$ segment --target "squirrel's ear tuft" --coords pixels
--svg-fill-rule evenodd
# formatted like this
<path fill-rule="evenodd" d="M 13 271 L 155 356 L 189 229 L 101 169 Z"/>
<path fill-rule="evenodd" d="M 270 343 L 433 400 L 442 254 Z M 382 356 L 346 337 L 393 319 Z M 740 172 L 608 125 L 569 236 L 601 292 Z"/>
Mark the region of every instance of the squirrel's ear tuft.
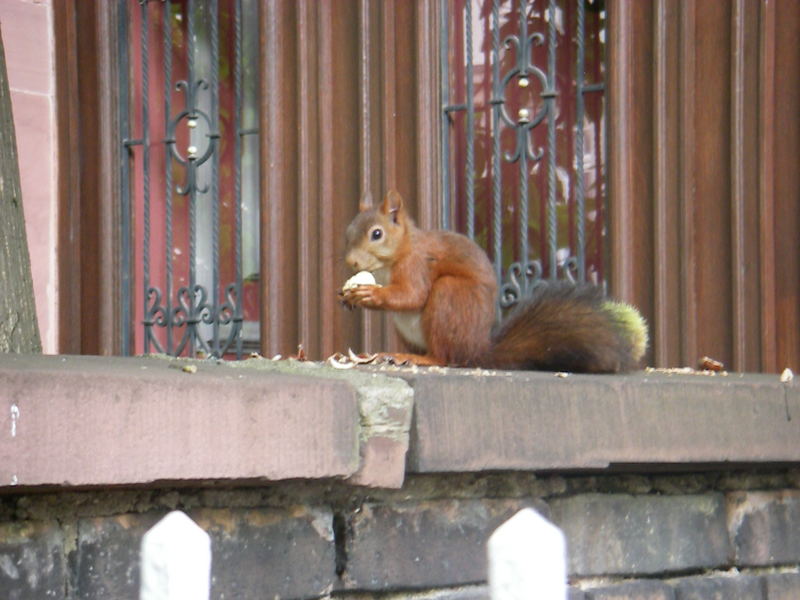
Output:
<path fill-rule="evenodd" d="M 359 212 L 364 212 L 371 209 L 373 206 L 372 195 L 368 190 L 361 198 L 359 202 Z"/>
<path fill-rule="evenodd" d="M 391 215 L 394 222 L 397 223 L 399 211 L 403 209 L 403 200 L 401 195 L 395 190 L 390 190 L 386 195 L 381 210 L 384 215 Z"/>

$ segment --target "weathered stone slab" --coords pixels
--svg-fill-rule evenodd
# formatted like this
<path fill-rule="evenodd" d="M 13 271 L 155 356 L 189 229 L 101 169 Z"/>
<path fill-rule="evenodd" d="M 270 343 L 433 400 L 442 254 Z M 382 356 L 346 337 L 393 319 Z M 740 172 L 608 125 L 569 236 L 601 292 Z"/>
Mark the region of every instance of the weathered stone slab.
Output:
<path fill-rule="evenodd" d="M 210 534 L 212 541 L 212 598 L 315 598 L 330 593 L 336 582 L 336 553 L 333 530 L 333 515 L 327 508 L 297 507 L 291 510 L 202 510 L 190 512 L 190 516 Z"/>
<path fill-rule="evenodd" d="M 33 523 L 29 522 L 8 523 L 0 524 L 0 597 L 16 600 L 37 600 L 42 598 L 65 599 L 66 573 L 64 539 L 60 528 L 55 521 Z"/>
<path fill-rule="evenodd" d="M 639 496 L 587 494 L 553 501 L 550 506 L 552 520 L 563 530 L 567 538 L 569 573 L 576 576 L 611 575 L 632 575 L 637 576 L 694 569 L 719 567 L 729 562 L 730 549 L 726 527 L 724 502 L 721 493 L 693 496 Z"/>
<path fill-rule="evenodd" d="M 359 470 L 359 405 L 354 388 L 345 381 L 231 368 L 210 361 L 196 362 L 196 373 L 184 372 L 185 361 L 172 362 L 162 359 L 119 359 L 92 357 L 27 357 L 0 355 L 0 486 L 137 484 L 165 480 L 326 478 L 351 476 Z"/>
<path fill-rule="evenodd" d="M 486 542 L 493 530 L 529 503 L 515 500 L 442 500 L 388 505 L 366 504 L 349 519 L 346 551 L 347 567 L 343 577 L 345 587 L 352 589 L 377 590 L 400 588 L 444 587 L 484 582 L 487 575 Z"/>
<path fill-rule="evenodd" d="M 765 566 L 800 563 L 800 490 L 785 490 L 777 492 L 733 492 L 728 495 L 728 501 L 730 506 L 728 522 L 730 537 L 734 545 L 736 556 L 736 564 L 743 566 Z"/>
<path fill-rule="evenodd" d="M 212 558 L 211 567 L 211 598 L 290 598 L 319 597 L 330 591 L 336 579 L 335 566 L 336 556 L 331 513 L 327 510 L 298 507 L 292 510 L 264 509 L 231 510 L 227 509 L 205 509 L 188 512 L 189 516 L 211 537 Z M 139 549 L 143 535 L 164 515 L 150 513 L 145 515 L 129 514 L 112 517 L 80 520 L 78 530 L 78 546 L 73 558 L 76 574 L 75 597 L 87 600 L 134 600 L 139 598 Z"/>
<path fill-rule="evenodd" d="M 152 513 L 146 515 L 130 514 L 113 517 L 101 517 L 89 519 L 81 519 L 78 523 L 78 535 L 77 548 L 72 554 L 70 562 L 73 573 L 74 596 L 83 600 L 104 600 L 110 598 L 121 600 L 138 600 L 140 578 L 139 569 L 139 553 L 142 536 L 164 515 Z"/>
<path fill-rule="evenodd" d="M 258 360 L 225 363 L 236 369 L 266 371 L 345 381 L 353 387 L 357 395 L 359 414 L 359 469 L 348 479 L 353 484 L 371 487 L 398 488 L 402 486 L 405 476 L 406 455 L 408 450 L 414 402 L 413 391 L 404 380 L 373 372 L 350 369 L 341 370 L 323 367 L 320 363 Z"/>
<path fill-rule="evenodd" d="M 772 574 L 764 576 L 764 580 L 766 588 L 766 600 L 797 600 L 800 596 L 800 573 L 781 573 L 779 574 Z"/>
<path fill-rule="evenodd" d="M 610 465 L 645 464 L 800 462 L 800 394 L 788 392 L 777 376 L 761 375 L 695 376 L 640 373 L 622 376 L 571 375 L 559 378 L 550 373 L 466 372 L 452 369 L 445 375 L 428 373 L 405 374 L 415 389 L 415 426 L 409 460 L 410 472 L 448 472 L 492 470 L 542 470 L 570 468 L 604 468 Z"/>
<path fill-rule="evenodd" d="M 660 581 L 634 581 L 606 587 L 591 590 L 586 593 L 586 600 L 675 600 L 675 596 L 673 588 L 669 585 Z"/>
<path fill-rule="evenodd" d="M 693 577 L 679 580 L 675 584 L 675 600 L 760 600 L 764 599 L 762 583 L 759 577 L 753 576 L 736 576 L 732 577 Z"/>

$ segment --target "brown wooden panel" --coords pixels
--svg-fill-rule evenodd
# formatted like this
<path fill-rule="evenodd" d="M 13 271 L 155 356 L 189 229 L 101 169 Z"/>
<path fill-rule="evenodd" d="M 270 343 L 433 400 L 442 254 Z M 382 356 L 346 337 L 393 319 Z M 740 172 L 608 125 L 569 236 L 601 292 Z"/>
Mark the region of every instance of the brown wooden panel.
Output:
<path fill-rule="evenodd" d="M 797 34 L 800 21 L 800 4 L 794 0 L 781 0 L 776 3 L 775 24 L 775 59 L 774 170 L 775 228 L 773 238 L 776 275 L 775 280 L 775 325 L 777 362 L 774 371 L 789 367 L 796 371 L 800 370 L 800 188 L 798 184 L 798 157 L 800 153 L 800 47 Z"/>
<path fill-rule="evenodd" d="M 345 249 L 344 233 L 347 225 L 355 214 L 360 191 L 360 143 L 358 123 L 360 118 L 359 101 L 359 5 L 349 0 L 337 0 L 329 9 L 330 32 L 328 42 L 330 60 L 321 73 L 328 81 L 320 81 L 320 87 L 331 87 L 330 99 L 322 104 L 323 141 L 321 148 L 323 159 L 323 180 L 325 184 L 321 195 L 323 216 L 322 225 L 324 229 L 320 234 L 323 247 L 321 261 L 323 265 L 322 286 L 323 310 L 321 328 L 323 332 L 322 356 L 357 346 L 359 314 L 345 310 L 338 302 L 336 292 L 349 275 L 343 260 Z M 330 122 L 329 129 L 323 126 Z M 328 38 L 323 32 L 323 39 Z"/>
<path fill-rule="evenodd" d="M 732 307 L 733 369 L 752 371 L 760 369 L 761 341 L 759 334 L 759 280 L 757 268 L 759 253 L 758 205 L 758 120 L 753 113 L 753 108 L 758 106 L 758 89 L 752 82 L 758 81 L 759 7 L 758 0 L 737 0 L 733 3 L 731 49 L 732 63 L 731 106 L 731 165 Z"/>
<path fill-rule="evenodd" d="M 697 341 L 697 354 L 715 357 L 727 364 L 731 365 L 731 295 L 730 274 L 731 236 L 729 157 L 730 147 L 730 37 L 731 7 L 729 2 L 697 2 L 695 18 L 695 69 L 692 93 L 695 101 L 694 166 L 695 206 L 693 210 L 695 266 L 694 277 L 697 293 L 696 299 L 697 323 L 702 332 Z"/>
<path fill-rule="evenodd" d="M 791 2 L 768 3 L 751 0 L 633 3 L 609 1 L 610 35 L 609 91 L 611 159 L 609 178 L 612 225 L 612 290 L 636 302 L 651 319 L 654 363 L 660 366 L 692 365 L 704 353 L 720 359 L 732 370 L 776 370 L 796 365 L 799 353 L 800 307 L 800 254 L 798 250 L 800 204 L 796 182 L 800 114 L 797 29 L 799 4 Z M 653 254 L 635 232 L 627 231 L 629 222 L 653 238 Z M 650 66 L 636 62 L 639 54 L 653 57 Z M 648 89 L 652 96 L 652 107 L 640 99 Z M 636 174 L 636 164 L 647 163 L 651 168 Z M 636 70 L 653 69 L 652 78 Z M 646 208 L 633 208 L 636 201 Z"/>
<path fill-rule="evenodd" d="M 297 12 L 295 41 L 297 48 L 297 103 L 298 107 L 297 142 L 298 163 L 297 182 L 298 193 L 296 206 L 298 225 L 296 244 L 298 255 L 298 343 L 302 343 L 309 353 L 318 353 L 321 335 L 317 319 L 313 318 L 318 313 L 320 296 L 320 252 L 319 223 L 321 218 L 319 197 L 320 169 L 318 114 L 321 105 L 316 100 L 320 90 L 319 74 L 323 60 L 321 55 L 322 45 L 318 43 L 317 2 L 302 0 L 296 3 Z"/>
<path fill-rule="evenodd" d="M 80 300 L 81 276 L 80 243 L 80 171 L 78 161 L 73 158 L 78 156 L 80 112 L 78 78 L 78 42 L 76 15 L 76 6 L 70 2 L 55 2 L 53 6 L 56 82 L 59 220 L 58 246 L 59 320 L 58 349 L 60 353 L 77 354 L 81 353 L 80 334 L 81 311 Z"/>
<path fill-rule="evenodd" d="M 673 41 L 678 39 L 680 23 L 679 5 L 669 0 L 658 0 L 655 7 L 654 30 L 654 114 L 653 176 L 654 180 L 654 314 L 651 323 L 655 364 L 676 364 L 680 363 L 682 313 L 680 309 L 681 297 L 679 229 L 680 215 L 678 165 L 679 161 L 679 140 L 677 124 L 679 116 L 679 88 L 678 47 Z"/>
<path fill-rule="evenodd" d="M 759 216 L 760 252 L 759 269 L 761 293 L 761 330 L 762 350 L 761 369 L 766 370 L 775 370 L 777 363 L 777 347 L 775 321 L 775 249 L 773 241 L 774 229 L 774 166 L 775 109 L 775 3 L 763 2 L 761 6 L 760 13 L 759 101 Z"/>
<path fill-rule="evenodd" d="M 121 150 L 119 145 L 117 37 L 118 3 L 59 2 L 54 5 L 54 31 L 58 51 L 56 55 L 59 181 L 59 352 L 108 355 L 123 352 L 119 317 L 122 303 L 133 301 L 120 295 L 119 236 L 119 195 Z"/>
<path fill-rule="evenodd" d="M 293 353 L 299 341 L 298 328 L 298 289 L 297 282 L 298 260 L 296 252 L 297 224 L 297 160 L 296 155 L 297 93 L 296 82 L 291 76 L 296 59 L 293 30 L 296 18 L 295 3 L 290 0 L 272 0 L 262 4 L 260 9 L 261 29 L 261 165 L 261 274 L 262 290 L 261 313 L 261 349 L 265 355 Z"/>
<path fill-rule="evenodd" d="M 439 61 L 436 52 L 438 45 L 438 34 L 441 18 L 437 3 L 426 0 L 416 0 L 416 39 L 418 104 L 416 109 L 417 119 L 417 192 L 418 206 L 417 219 L 422 228 L 436 228 L 440 226 L 439 220 L 441 212 L 438 208 L 440 201 L 440 146 L 438 117 L 441 104 L 438 97 L 439 83 Z"/>
<path fill-rule="evenodd" d="M 653 204 L 649 200 L 653 194 L 653 182 L 650 170 L 653 143 L 652 66 L 650 61 L 653 25 L 653 11 L 650 3 L 609 2 L 609 61 L 611 65 L 608 82 L 610 151 L 609 158 L 609 204 L 611 273 L 610 286 L 613 295 L 639 306 L 649 323 L 653 323 L 653 239 L 651 225 L 653 218 Z M 651 362 L 652 347 L 644 360 Z M 638 153 L 628 152 L 626 148 L 636 148 Z"/>
<path fill-rule="evenodd" d="M 99 315 L 98 338 L 98 354 L 113 355 L 121 352 L 130 353 L 133 347 L 123 348 L 119 316 L 124 302 L 132 309 L 134 297 L 125 298 L 121 296 L 121 279 L 127 275 L 122 272 L 120 261 L 121 244 L 119 223 L 124 222 L 119 195 L 121 176 L 119 167 L 124 154 L 119 138 L 115 133 L 120 130 L 119 97 L 120 66 L 117 50 L 117 36 L 119 17 L 117 4 L 110 3 L 98 9 L 98 22 L 95 30 L 98 52 L 96 57 L 100 82 L 113 82 L 112 85 L 101 85 L 97 95 L 100 138 L 89 142 L 97 144 L 98 162 L 96 209 L 98 213 L 100 238 L 99 273 L 100 300 L 97 306 Z M 132 215 L 127 222 L 133 222 Z"/>
<path fill-rule="evenodd" d="M 679 58 L 680 80 L 680 115 L 677 124 L 680 137 L 680 157 L 679 164 L 681 221 L 679 225 L 680 270 L 681 276 L 681 311 L 683 316 L 681 334 L 682 339 L 680 364 L 687 364 L 697 355 L 698 333 L 697 304 L 697 288 L 694 273 L 696 268 L 695 235 L 696 175 L 694 154 L 695 150 L 695 113 L 696 95 L 695 84 L 696 42 L 695 38 L 696 4 L 695 0 L 690 0 L 681 5 L 680 48 Z"/>
<path fill-rule="evenodd" d="M 350 347 L 358 351 L 393 350 L 400 346 L 384 315 L 345 311 L 337 302 L 336 291 L 349 274 L 344 261 L 344 229 L 357 212 L 359 197 L 368 193 L 378 202 L 389 188 L 397 188 L 407 199 L 413 214 L 419 212 L 418 189 L 425 189 L 427 210 L 436 213 L 429 206 L 432 184 L 420 185 L 418 110 L 432 103 L 430 90 L 424 98 L 418 95 L 418 49 L 431 56 L 435 39 L 418 34 L 417 16 L 420 8 L 416 3 L 337 0 L 333 2 L 272 0 L 262 9 L 262 272 L 263 282 L 262 347 L 265 354 L 292 353 L 302 343 L 310 358 L 322 358 Z"/>

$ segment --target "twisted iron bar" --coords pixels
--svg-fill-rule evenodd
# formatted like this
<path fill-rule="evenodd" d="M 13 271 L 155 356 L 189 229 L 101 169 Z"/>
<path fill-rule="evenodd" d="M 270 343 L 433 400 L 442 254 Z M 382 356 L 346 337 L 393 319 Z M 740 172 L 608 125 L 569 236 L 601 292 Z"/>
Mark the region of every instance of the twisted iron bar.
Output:
<path fill-rule="evenodd" d="M 493 254 L 496 280 L 500 282 L 502 275 L 502 174 L 501 161 L 500 126 L 502 104 L 494 100 L 500 97 L 501 91 L 499 87 L 500 73 L 499 53 L 500 45 L 500 19 L 499 0 L 493 0 L 492 7 L 492 79 L 493 85 L 491 102 L 492 106 L 493 158 L 493 232 L 494 249 Z"/>
<path fill-rule="evenodd" d="M 173 272 L 173 263 L 172 259 L 173 245 L 173 226 L 172 222 L 173 208 L 172 158 L 170 152 L 165 152 L 165 209 L 166 213 L 165 226 L 166 245 L 165 250 L 166 272 L 166 305 L 167 314 L 172 314 Z M 172 46 L 171 23 L 170 17 L 172 10 L 171 0 L 167 0 L 163 13 L 164 74 L 165 116 L 165 132 L 169 129 L 172 110 L 171 94 L 172 90 Z M 173 326 L 169 322 L 166 326 L 167 344 L 167 352 L 171 354 L 173 347 Z"/>
<path fill-rule="evenodd" d="M 234 242 L 235 260 L 235 283 L 233 291 L 228 285 L 227 295 L 230 299 L 232 292 L 236 298 L 242 298 L 243 283 L 242 278 L 242 189 L 241 181 L 242 171 L 242 147 L 243 75 L 242 71 L 243 43 L 242 21 L 243 9 L 242 0 L 236 0 L 235 15 L 235 56 L 234 61 L 235 99 L 234 126 L 236 133 L 235 137 L 234 162 L 235 226 L 235 233 L 236 237 Z M 241 323 L 243 319 L 242 302 L 235 302 L 234 307 L 234 318 L 238 326 L 230 333 L 235 335 L 237 359 L 241 357 L 243 340 L 241 333 Z"/>
<path fill-rule="evenodd" d="M 149 107 L 148 103 L 149 93 L 149 18 L 148 5 L 146 1 L 140 3 L 141 11 L 141 27 L 140 31 L 141 61 L 142 93 L 143 100 L 141 109 L 142 121 L 143 163 L 143 280 L 145 291 L 145 315 L 149 306 L 147 304 L 150 285 L 150 249 L 151 231 L 150 227 L 151 221 L 150 214 L 151 210 L 150 193 L 150 160 Z M 149 352 L 152 335 L 146 335 L 144 341 L 144 348 L 145 354 Z"/>
<path fill-rule="evenodd" d="M 212 322 L 212 355 L 219 356 L 219 321 L 217 317 L 219 280 L 219 245 L 220 229 L 219 224 L 220 204 L 219 181 L 219 166 L 220 158 L 218 152 L 213 152 L 211 158 L 211 166 L 212 172 L 211 181 L 212 195 L 211 199 L 212 207 L 212 252 L 211 309 L 215 316 Z M 218 4 L 218 0 L 210 0 L 211 42 L 211 118 L 214 124 L 219 124 L 219 83 L 218 79 L 219 59 Z"/>
<path fill-rule="evenodd" d="M 584 125 L 585 103 L 583 95 L 585 82 L 585 3 L 581 0 L 577 7 L 577 32 L 576 83 L 576 125 L 575 148 L 576 171 L 577 249 L 576 265 L 578 281 L 582 282 L 586 280 L 585 265 L 585 202 L 584 167 Z"/>
<path fill-rule="evenodd" d="M 472 2 L 468 0 L 465 6 L 466 13 L 465 22 L 467 71 L 466 77 L 467 121 L 466 169 L 467 217 L 467 235 L 470 239 L 474 239 L 475 217 L 475 203 L 474 184 L 475 176 L 474 153 L 475 124 L 473 59 Z"/>
<path fill-rule="evenodd" d="M 556 0 L 550 0 L 548 10 L 548 59 L 547 95 L 545 99 L 546 110 L 548 117 L 548 201 L 547 206 L 548 228 L 549 268 L 549 279 L 557 279 L 557 245 L 558 229 L 556 203 L 557 180 L 556 175 L 556 108 L 555 104 L 556 92 L 555 88 L 556 68 Z"/>

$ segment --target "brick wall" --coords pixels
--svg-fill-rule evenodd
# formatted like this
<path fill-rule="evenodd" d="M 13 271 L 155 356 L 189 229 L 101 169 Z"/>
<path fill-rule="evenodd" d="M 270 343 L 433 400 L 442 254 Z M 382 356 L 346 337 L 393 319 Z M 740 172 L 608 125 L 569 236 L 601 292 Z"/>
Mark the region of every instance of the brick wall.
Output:
<path fill-rule="evenodd" d="M 170 509 L 182 508 L 212 536 L 213 598 L 315 598 L 328 595 L 348 600 L 397 597 L 457 600 L 487 598 L 484 542 L 493 529 L 524 506 L 533 506 L 563 528 L 567 536 L 572 600 L 740 599 L 779 600 L 800 598 L 800 469 L 777 469 L 649 475 L 541 476 L 526 473 L 429 475 L 410 476 L 400 490 L 370 490 L 336 482 L 293 482 L 251 487 L 94 491 L 3 495 L 0 499 L 0 588 L 8 598 L 51 598 L 66 599 L 137 598 L 138 549 L 142 534 Z"/>

